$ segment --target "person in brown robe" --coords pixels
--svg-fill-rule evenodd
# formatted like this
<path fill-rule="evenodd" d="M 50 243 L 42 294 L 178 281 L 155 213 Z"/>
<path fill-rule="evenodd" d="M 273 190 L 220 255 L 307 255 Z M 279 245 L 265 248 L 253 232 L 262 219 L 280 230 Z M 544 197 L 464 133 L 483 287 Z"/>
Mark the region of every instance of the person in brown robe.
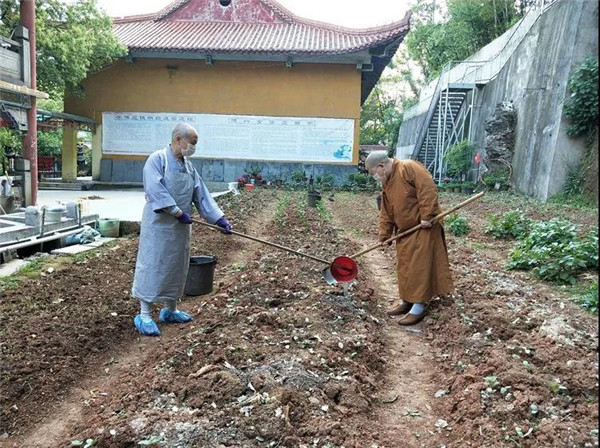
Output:
<path fill-rule="evenodd" d="M 398 286 L 400 303 L 388 311 L 388 315 L 402 315 L 399 325 L 414 325 L 424 318 L 427 303 L 435 296 L 450 293 L 453 289 L 453 283 L 450 272 L 444 231 L 441 223 L 431 221 L 435 216 L 441 213 L 438 198 L 437 188 L 428 170 L 419 162 L 412 160 L 400 160 L 389 158 L 384 150 L 371 152 L 365 162 L 365 167 L 374 178 L 382 182 L 381 207 L 379 218 L 379 241 L 383 242 L 395 234 L 400 233 L 419 224 L 424 227 L 396 241 Z"/>

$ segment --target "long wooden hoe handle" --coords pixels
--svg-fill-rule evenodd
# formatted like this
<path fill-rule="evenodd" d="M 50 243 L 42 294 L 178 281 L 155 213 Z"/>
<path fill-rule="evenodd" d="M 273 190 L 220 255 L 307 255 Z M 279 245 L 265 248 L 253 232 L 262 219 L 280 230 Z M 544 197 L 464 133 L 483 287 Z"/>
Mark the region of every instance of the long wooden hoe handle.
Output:
<path fill-rule="evenodd" d="M 363 250 L 351 256 L 353 259 L 378 248 L 384 245 L 401 238 L 422 228 L 422 224 L 419 224 L 378 244 Z M 463 202 L 436 216 L 430 221 L 434 222 L 439 220 L 483 196 L 485 192 L 481 192 L 463 201 Z"/>
<path fill-rule="evenodd" d="M 287 247 L 283 246 L 255 237 L 231 230 L 231 234 L 233 234 L 245 238 L 283 250 L 294 254 L 303 257 L 307 258 L 329 265 L 330 263 L 329 261 L 307 254 L 299 252 Z M 218 226 L 207 223 L 196 219 L 192 219 L 193 222 L 197 223 L 221 232 L 224 233 L 224 229 Z"/>

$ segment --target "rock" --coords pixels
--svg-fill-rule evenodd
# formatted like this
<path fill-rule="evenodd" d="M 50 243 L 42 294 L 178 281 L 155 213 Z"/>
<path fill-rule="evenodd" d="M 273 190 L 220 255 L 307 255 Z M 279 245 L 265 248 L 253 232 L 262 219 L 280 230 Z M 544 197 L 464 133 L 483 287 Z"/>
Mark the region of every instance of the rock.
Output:
<path fill-rule="evenodd" d="M 443 429 L 447 427 L 448 425 L 448 424 L 445 420 L 441 419 L 438 419 L 435 425 L 438 428 Z"/>
<path fill-rule="evenodd" d="M 516 119 L 516 114 L 512 102 L 500 102 L 497 105 L 493 115 L 484 123 L 485 134 L 484 149 L 485 155 L 483 161 L 488 170 L 492 172 L 500 170 L 504 170 L 511 164 L 514 151 L 514 142 Z"/>

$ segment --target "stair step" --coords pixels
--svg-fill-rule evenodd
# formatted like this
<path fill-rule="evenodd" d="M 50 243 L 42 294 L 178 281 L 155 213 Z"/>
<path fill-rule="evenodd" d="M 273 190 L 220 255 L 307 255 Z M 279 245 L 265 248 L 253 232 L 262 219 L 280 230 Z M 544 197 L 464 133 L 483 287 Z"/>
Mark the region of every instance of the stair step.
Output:
<path fill-rule="evenodd" d="M 40 182 L 37 187 L 41 190 L 82 190 L 82 183 L 58 182 Z"/>

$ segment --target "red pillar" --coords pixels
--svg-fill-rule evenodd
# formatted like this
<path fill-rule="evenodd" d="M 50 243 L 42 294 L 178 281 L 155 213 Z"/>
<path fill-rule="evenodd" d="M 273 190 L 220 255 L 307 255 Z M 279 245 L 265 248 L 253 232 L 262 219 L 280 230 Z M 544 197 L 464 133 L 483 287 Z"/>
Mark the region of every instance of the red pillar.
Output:
<path fill-rule="evenodd" d="M 28 130 L 23 141 L 23 157 L 30 161 L 31 173 L 31 196 L 33 205 L 37 204 L 38 182 L 37 149 L 37 112 L 36 97 L 31 96 L 31 107 L 27 110 L 28 126 Z M 20 0 L 20 16 L 21 24 L 28 29 L 29 34 L 30 50 L 31 84 L 31 89 L 37 89 L 36 74 L 36 42 L 35 19 L 35 0 Z"/>

